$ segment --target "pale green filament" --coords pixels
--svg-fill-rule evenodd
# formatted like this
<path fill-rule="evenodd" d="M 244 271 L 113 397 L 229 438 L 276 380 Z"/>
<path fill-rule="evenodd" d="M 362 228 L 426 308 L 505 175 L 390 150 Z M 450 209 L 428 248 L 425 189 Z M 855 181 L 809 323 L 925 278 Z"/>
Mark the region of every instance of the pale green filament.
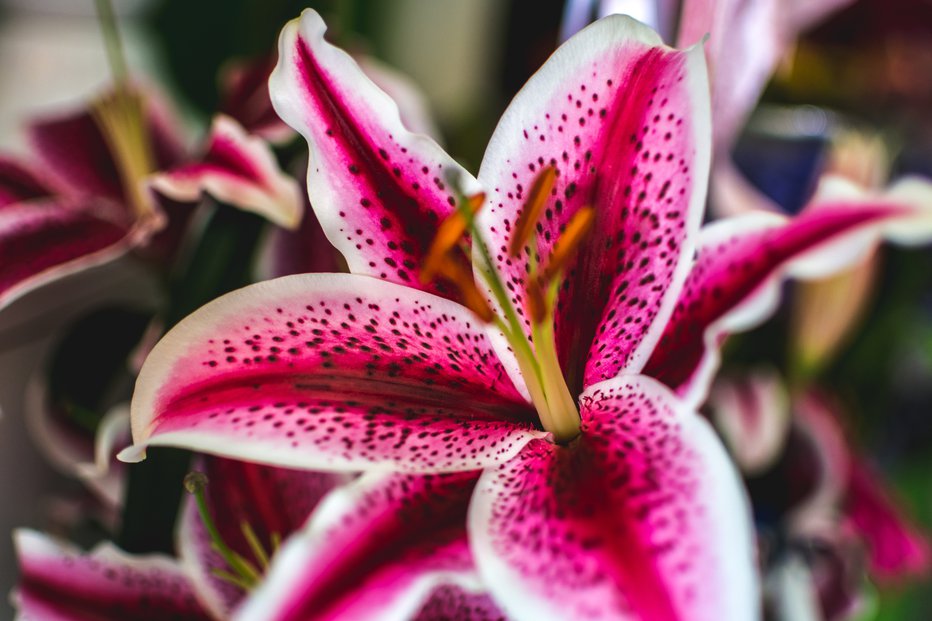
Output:
<path fill-rule="evenodd" d="M 250 561 L 230 548 L 223 539 L 213 520 L 208 507 L 204 491 L 208 481 L 206 476 L 199 472 L 191 472 L 186 477 L 184 483 L 186 490 L 194 496 L 202 522 L 211 539 L 211 548 L 225 560 L 227 569 L 215 569 L 211 572 L 217 577 L 246 591 L 253 589 L 260 581 L 264 572 L 268 570 L 270 561 L 269 556 L 252 527 L 245 521 L 241 523 L 241 531 L 258 565 Z M 279 533 L 272 533 L 272 553 L 278 550 L 281 540 Z"/>

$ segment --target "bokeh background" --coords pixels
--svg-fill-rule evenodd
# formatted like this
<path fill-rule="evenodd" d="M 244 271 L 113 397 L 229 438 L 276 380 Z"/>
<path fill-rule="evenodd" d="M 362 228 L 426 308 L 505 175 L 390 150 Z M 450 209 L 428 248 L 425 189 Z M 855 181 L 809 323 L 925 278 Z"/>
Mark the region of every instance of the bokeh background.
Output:
<path fill-rule="evenodd" d="M 512 95 L 557 45 L 564 3 L 557 0 L 366 0 L 318 2 L 283 0 L 133 0 L 116 2 L 131 67 L 169 89 L 194 135 L 203 130 L 218 102 L 217 74 L 229 59 L 261 56 L 273 50 L 280 26 L 309 3 L 325 14 L 340 45 L 371 54 L 410 75 L 423 89 L 449 151 L 475 172 L 495 122 Z M 839 125 L 864 127 L 884 139 L 893 176 L 909 173 L 932 175 L 932 3 L 928 0 L 858 0 L 806 34 L 786 55 L 767 89 L 762 104 L 737 143 L 733 156 L 736 166 L 767 196 L 788 211 L 798 210 L 810 194 Z M 932 253 L 888 249 L 883 252 L 875 291 L 866 307 L 861 327 L 824 373 L 822 381 L 847 404 L 851 436 L 895 485 L 894 493 L 932 533 Z M 129 260 L 21 299 L 0 322 L 0 594 L 14 586 L 17 572 L 8 532 L 19 525 L 53 529 L 75 505 L 61 501 L 81 494 L 78 484 L 57 473 L 37 451 L 23 414 L 24 397 L 36 372 L 45 372 L 59 356 L 84 357 L 86 374 L 70 381 L 93 383 L 96 372 L 114 364 L 105 351 L 81 342 L 67 326 L 105 324 L 115 342 L 132 340 L 143 324 L 125 312 L 117 319 L 88 312 L 102 301 L 143 314 L 157 303 L 156 286 Z M 109 73 L 92 0 L 1 0 L 0 5 L 0 145 L 5 151 L 23 152 L 22 121 L 28 117 L 84 102 L 108 82 Z M 786 367 L 790 315 L 783 311 L 766 326 L 732 340 L 726 352 L 726 372 L 763 364 Z M 882 590 L 871 619 L 928 619 L 932 608 L 932 584 L 928 580 Z M 0 603 L 0 619 L 12 618 L 12 609 Z M 36 316 L 35 308 L 53 309 Z"/>

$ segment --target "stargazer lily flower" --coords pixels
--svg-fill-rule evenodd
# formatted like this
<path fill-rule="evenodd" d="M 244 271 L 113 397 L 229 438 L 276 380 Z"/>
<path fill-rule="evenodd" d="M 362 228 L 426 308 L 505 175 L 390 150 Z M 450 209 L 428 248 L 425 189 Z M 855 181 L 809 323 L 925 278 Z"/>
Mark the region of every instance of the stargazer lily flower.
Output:
<path fill-rule="evenodd" d="M 322 18 L 310 9 L 284 29 L 270 89 L 277 112 L 309 142 L 308 192 L 321 224 L 354 273 L 288 276 L 222 296 L 183 321 L 156 346 L 141 371 L 131 410 L 135 446 L 121 454 L 127 460 L 142 459 L 147 446 L 171 445 L 278 465 L 313 469 L 445 473 L 483 470 L 469 504 L 466 530 L 479 574 L 496 605 L 514 619 L 750 619 L 758 616 L 758 589 L 747 508 L 736 474 L 706 421 L 644 370 L 656 369 L 669 386 L 699 396 L 707 375 L 698 368 L 726 329 L 765 313 L 758 294 L 771 291 L 795 258 L 835 257 L 829 250 L 858 250 L 863 237 L 876 237 L 891 222 L 918 219 L 912 192 L 886 202 L 840 199 L 811 219 L 750 228 L 743 222 L 716 229 L 706 242 L 698 234 L 709 166 L 709 96 L 701 47 L 679 52 L 663 45 L 655 33 L 629 18 L 614 16 L 592 25 L 562 46 L 515 98 L 492 137 L 477 182 L 429 138 L 407 132 L 392 101 L 363 75 L 348 55 L 325 42 Z M 309 571 L 294 591 L 316 591 L 326 577 Z"/>

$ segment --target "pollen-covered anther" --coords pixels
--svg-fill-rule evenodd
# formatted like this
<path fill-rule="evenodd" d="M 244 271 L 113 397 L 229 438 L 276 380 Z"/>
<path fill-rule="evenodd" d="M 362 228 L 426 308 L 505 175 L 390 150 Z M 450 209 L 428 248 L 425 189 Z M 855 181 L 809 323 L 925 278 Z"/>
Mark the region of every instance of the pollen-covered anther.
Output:
<path fill-rule="evenodd" d="M 566 267 L 574 256 L 593 227 L 595 222 L 595 211 L 590 205 L 581 208 L 573 215 L 555 244 L 552 252 L 540 278 L 542 282 L 549 283 Z"/>
<path fill-rule="evenodd" d="M 509 244 L 509 254 L 513 257 L 518 256 L 532 234 L 554 185 L 557 174 L 556 167 L 548 166 L 542 169 L 535 179 L 517 222 Z"/>
<path fill-rule="evenodd" d="M 460 208 L 446 218 L 439 227 L 437 233 L 432 242 L 422 266 L 419 278 L 422 284 L 428 283 L 438 274 L 442 273 L 442 269 L 448 262 L 450 254 L 460 243 L 471 224 L 471 218 L 476 216 L 484 204 L 486 196 L 484 191 L 470 196 L 466 200 L 466 207 L 469 214 L 468 218 Z"/>
<path fill-rule="evenodd" d="M 196 495 L 203 492 L 208 483 L 208 478 L 203 472 L 195 471 L 190 471 L 185 477 L 183 481 L 183 485 L 186 491 L 192 495 Z"/>
<path fill-rule="evenodd" d="M 526 308 L 531 319 L 536 324 L 541 324 L 546 320 L 548 313 L 548 309 L 545 291 L 545 287 L 539 278 L 530 278 L 526 286 Z"/>
<path fill-rule="evenodd" d="M 448 252 L 441 257 L 436 267 L 436 275 L 441 277 L 455 285 L 461 295 L 463 304 L 479 317 L 483 321 L 488 323 L 493 321 L 494 313 L 485 297 L 478 288 L 470 270 L 465 267 L 459 258 Z"/>

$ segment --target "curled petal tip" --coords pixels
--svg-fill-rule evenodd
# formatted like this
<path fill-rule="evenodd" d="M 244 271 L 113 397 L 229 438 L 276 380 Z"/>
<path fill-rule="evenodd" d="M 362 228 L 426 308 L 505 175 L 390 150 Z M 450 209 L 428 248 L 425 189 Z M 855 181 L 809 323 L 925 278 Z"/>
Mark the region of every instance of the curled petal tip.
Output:
<path fill-rule="evenodd" d="M 130 446 L 124 449 L 117 454 L 117 459 L 125 463 L 138 463 L 146 459 L 146 450 L 147 446 L 144 444 L 139 444 Z"/>

